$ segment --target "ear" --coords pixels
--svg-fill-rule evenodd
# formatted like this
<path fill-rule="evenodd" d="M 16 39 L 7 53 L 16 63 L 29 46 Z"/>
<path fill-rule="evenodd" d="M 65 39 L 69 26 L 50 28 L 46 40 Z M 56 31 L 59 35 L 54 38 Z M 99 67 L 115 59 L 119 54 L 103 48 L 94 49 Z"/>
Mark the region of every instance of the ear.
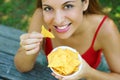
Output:
<path fill-rule="evenodd" d="M 89 5 L 89 0 L 84 0 L 82 1 L 83 5 L 83 11 L 86 11 Z"/>

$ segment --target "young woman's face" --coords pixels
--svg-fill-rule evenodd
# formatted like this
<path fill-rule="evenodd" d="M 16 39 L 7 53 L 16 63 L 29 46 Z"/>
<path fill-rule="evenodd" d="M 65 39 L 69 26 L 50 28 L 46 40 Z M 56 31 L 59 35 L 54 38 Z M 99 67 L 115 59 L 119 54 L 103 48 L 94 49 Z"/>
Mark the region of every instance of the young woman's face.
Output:
<path fill-rule="evenodd" d="M 56 36 L 62 39 L 66 39 L 72 36 L 72 34 L 74 34 L 82 24 L 83 18 L 83 12 L 85 9 L 84 5 L 86 5 L 85 3 L 80 0 L 42 0 L 42 4 L 43 14 L 44 20 L 48 27 L 51 29 L 55 36 Z"/>

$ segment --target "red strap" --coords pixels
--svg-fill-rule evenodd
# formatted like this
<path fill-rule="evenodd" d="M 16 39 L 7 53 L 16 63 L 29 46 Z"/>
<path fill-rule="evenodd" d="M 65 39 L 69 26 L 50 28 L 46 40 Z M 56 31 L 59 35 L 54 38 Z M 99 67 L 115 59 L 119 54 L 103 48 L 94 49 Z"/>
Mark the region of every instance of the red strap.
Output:
<path fill-rule="evenodd" d="M 101 27 L 105 20 L 106 20 L 107 16 L 104 16 L 104 17 L 100 23 L 96 31 L 93 39 L 91 47 L 92 46 L 93 46 L 97 35 Z"/>
<path fill-rule="evenodd" d="M 45 49 L 46 57 L 48 55 L 53 48 L 52 45 L 51 39 L 49 38 L 44 39 L 46 40 L 45 43 Z"/>

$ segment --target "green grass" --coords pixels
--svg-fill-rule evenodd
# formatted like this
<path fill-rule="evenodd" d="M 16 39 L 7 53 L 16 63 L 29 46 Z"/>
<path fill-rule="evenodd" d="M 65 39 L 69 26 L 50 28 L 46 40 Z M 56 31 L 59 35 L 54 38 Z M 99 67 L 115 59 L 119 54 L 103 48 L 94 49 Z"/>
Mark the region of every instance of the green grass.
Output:
<path fill-rule="evenodd" d="M 109 16 L 113 19 L 118 27 L 118 28 L 120 32 L 120 7 L 119 3 L 120 5 L 120 0 L 100 0 L 101 3 L 104 8 L 105 11 L 108 12 Z"/>
<path fill-rule="evenodd" d="M 35 0 L 0 0 L 0 19 L 1 17 L 0 21 L 0 24 L 2 24 L 16 28 L 21 30 L 26 31 L 27 29 L 28 24 L 31 17 L 34 11 L 36 6 L 34 5 L 36 4 Z"/>
<path fill-rule="evenodd" d="M 27 30 L 29 23 L 29 22 L 34 11 L 36 7 L 36 0 L 0 0 L 0 24 L 2 24 L 8 26 L 13 27 L 17 29 L 19 29 L 23 31 L 27 31 Z M 117 25 L 120 31 L 120 7 L 119 3 L 120 5 L 120 0 L 100 0 L 100 1 L 102 5 L 102 6 L 106 7 L 103 9 L 108 12 L 110 16 L 115 22 Z"/>

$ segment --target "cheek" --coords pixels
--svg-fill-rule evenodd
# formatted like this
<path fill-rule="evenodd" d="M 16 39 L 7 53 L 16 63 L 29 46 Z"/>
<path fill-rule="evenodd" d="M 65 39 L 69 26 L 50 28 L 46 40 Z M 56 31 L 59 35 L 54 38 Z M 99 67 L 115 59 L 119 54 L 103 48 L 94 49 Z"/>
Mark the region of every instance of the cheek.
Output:
<path fill-rule="evenodd" d="M 78 30 L 78 26 L 79 27 L 82 25 L 83 21 L 83 13 L 80 11 L 76 11 L 75 13 L 71 13 L 71 16 L 70 17 L 72 22 L 73 30 L 74 32 L 77 28 Z"/>
<path fill-rule="evenodd" d="M 43 18 L 45 22 L 47 25 L 51 23 L 52 19 L 52 15 L 43 13 Z"/>
<path fill-rule="evenodd" d="M 69 13 L 66 15 L 70 17 L 69 18 L 75 23 L 77 22 L 78 23 L 79 22 L 80 23 L 83 18 L 83 13 L 81 12 L 71 12 L 73 13 Z"/>
<path fill-rule="evenodd" d="M 80 9 L 75 9 L 69 12 L 67 12 L 67 17 L 68 15 L 71 19 L 76 20 L 80 19 L 83 15 L 83 11 Z"/>

